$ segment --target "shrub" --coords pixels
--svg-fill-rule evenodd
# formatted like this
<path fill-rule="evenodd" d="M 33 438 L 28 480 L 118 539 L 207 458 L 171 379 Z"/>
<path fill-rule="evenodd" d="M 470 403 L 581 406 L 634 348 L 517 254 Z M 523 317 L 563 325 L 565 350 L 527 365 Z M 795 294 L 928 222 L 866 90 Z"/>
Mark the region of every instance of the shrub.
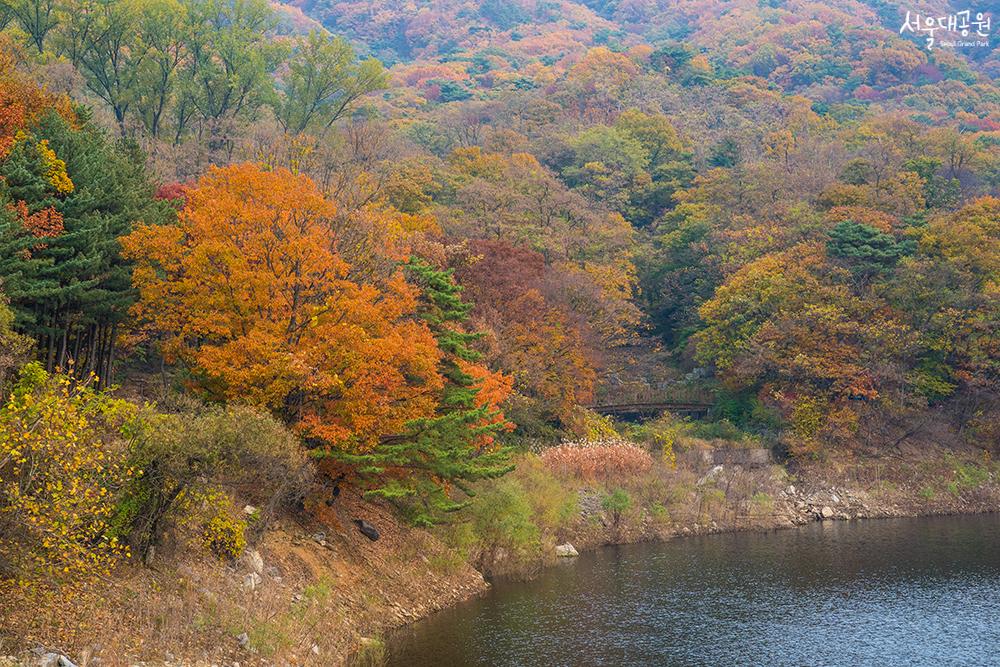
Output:
<path fill-rule="evenodd" d="M 774 510 L 774 500 L 770 495 L 764 492 L 755 492 L 750 499 L 752 513 L 760 516 L 772 514 Z"/>
<path fill-rule="evenodd" d="M 560 475 L 570 475 L 584 479 L 605 478 L 635 475 L 649 470 L 654 463 L 648 451 L 633 444 L 620 440 L 591 443 L 567 443 L 545 450 L 541 455 L 541 459 L 549 469 Z"/>
<path fill-rule="evenodd" d="M 656 419 L 631 428 L 630 436 L 644 443 L 654 451 L 660 451 L 663 463 L 672 468 L 676 468 L 676 452 L 711 446 L 711 440 L 723 440 L 738 446 L 760 446 L 761 437 L 747 433 L 726 419 L 710 422 L 694 421 L 687 419 L 682 419 L 668 413 Z"/>
<path fill-rule="evenodd" d="M 671 520 L 671 516 L 668 508 L 662 502 L 654 502 L 649 508 L 649 514 L 651 518 L 655 523 L 662 524 L 669 523 Z"/>
<path fill-rule="evenodd" d="M 631 496 L 623 489 L 618 488 L 608 494 L 602 497 L 602 508 L 606 511 L 611 512 L 614 526 L 618 526 L 624 513 L 628 511 L 632 504 Z"/>
<path fill-rule="evenodd" d="M 240 519 L 220 513 L 214 515 L 205 526 L 202 534 L 204 546 L 220 558 L 232 560 L 238 557 L 244 550 L 246 546 L 246 539 L 245 535 L 246 523 Z"/>
<path fill-rule="evenodd" d="M 558 533 L 568 528 L 572 521 L 578 516 L 579 510 L 578 494 L 575 489 L 570 488 L 549 470 L 536 455 L 526 454 L 519 459 L 513 476 L 524 490 L 532 507 L 534 520 L 542 529 Z"/>
<path fill-rule="evenodd" d="M 645 443 L 655 450 L 659 450 L 664 463 L 672 468 L 676 468 L 676 448 L 686 445 L 685 438 L 690 429 L 689 423 L 678 419 L 667 413 L 657 419 L 642 424 L 632 429 L 632 436 Z"/>
<path fill-rule="evenodd" d="M 564 420 L 564 427 L 571 436 L 586 441 L 598 441 L 618 438 L 613 420 L 609 417 L 601 415 L 582 406 L 574 406 Z"/>
<path fill-rule="evenodd" d="M 469 509 L 470 517 L 482 556 L 487 556 L 490 562 L 497 560 L 503 550 L 516 559 L 524 559 L 540 551 L 540 531 L 534 520 L 532 506 L 522 485 L 515 479 L 507 477 L 490 484 L 475 498 Z"/>
<path fill-rule="evenodd" d="M 691 424 L 690 431 L 692 436 L 704 439 L 720 439 L 747 446 L 760 445 L 760 438 L 746 432 L 727 419 L 722 419 L 714 422 L 695 422 Z"/>
<path fill-rule="evenodd" d="M 176 511 L 179 516 L 178 522 L 181 527 L 189 529 L 193 541 L 219 558 L 225 560 L 233 560 L 239 557 L 246 547 L 246 536 L 247 522 L 234 512 L 231 499 L 224 493 L 216 489 L 198 490 L 183 491 L 178 497 Z"/>
<path fill-rule="evenodd" d="M 971 462 L 960 462 L 952 454 L 947 457 L 949 465 L 953 466 L 953 471 L 954 479 L 948 485 L 949 492 L 956 496 L 963 490 L 969 490 L 979 488 L 989 480 L 990 476 L 988 468 L 980 466 Z"/>
<path fill-rule="evenodd" d="M 33 565 L 43 573 L 66 580 L 104 573 L 118 557 L 128 556 L 128 549 L 113 533 L 110 522 L 123 491 L 139 473 L 127 457 L 142 420 L 141 410 L 128 402 L 111 398 L 107 392 L 95 391 L 88 382 L 77 382 L 66 376 L 47 373 L 36 361 L 24 367 L 11 395 L 0 411 L 0 559 L 21 561 L 15 565 Z"/>
<path fill-rule="evenodd" d="M 200 407 L 177 414 L 160 414 L 151 419 L 133 453 L 135 464 L 143 474 L 133 481 L 119 506 L 115 524 L 120 533 L 127 536 L 132 548 L 143 554 L 158 541 L 167 524 L 183 524 L 203 533 L 211 524 L 218 528 L 228 521 L 231 500 L 219 491 L 223 488 L 258 507 L 258 519 L 253 522 L 253 530 L 261 532 L 279 509 L 297 503 L 304 495 L 312 476 L 312 467 L 295 436 L 279 422 L 268 415 L 245 406 Z M 225 541 L 234 548 L 240 541 L 228 537 Z M 234 556 L 231 549 L 222 549 L 221 553 Z"/>

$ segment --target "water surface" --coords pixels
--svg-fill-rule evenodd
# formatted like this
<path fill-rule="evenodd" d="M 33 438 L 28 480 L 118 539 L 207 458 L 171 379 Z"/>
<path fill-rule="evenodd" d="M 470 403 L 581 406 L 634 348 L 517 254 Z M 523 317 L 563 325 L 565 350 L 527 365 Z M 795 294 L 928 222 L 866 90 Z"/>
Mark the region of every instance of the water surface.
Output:
<path fill-rule="evenodd" d="M 1000 515 L 819 523 L 797 529 L 760 534 L 745 533 L 676 539 L 665 543 L 605 548 L 552 568 L 531 582 L 498 582 L 487 596 L 445 611 L 399 632 L 390 642 L 390 664 L 409 667 L 479 665 L 597 666 L 602 665 L 786 665 L 791 666 L 1000 665 Z"/>

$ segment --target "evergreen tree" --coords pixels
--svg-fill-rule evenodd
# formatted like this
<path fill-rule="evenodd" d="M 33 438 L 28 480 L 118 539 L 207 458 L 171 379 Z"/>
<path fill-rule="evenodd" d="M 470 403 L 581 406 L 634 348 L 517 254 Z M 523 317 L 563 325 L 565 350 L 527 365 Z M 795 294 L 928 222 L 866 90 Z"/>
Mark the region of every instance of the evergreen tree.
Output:
<path fill-rule="evenodd" d="M 837 224 L 830 232 L 827 248 L 829 255 L 843 263 L 860 282 L 866 283 L 874 276 L 891 272 L 901 258 L 913 252 L 914 244 L 911 240 L 897 241 L 893 236 L 871 226 L 847 220 Z"/>
<path fill-rule="evenodd" d="M 112 143 L 83 117 L 75 128 L 55 112 L 47 112 L 30 131 L 22 132 L 10 153 L 0 161 L 0 202 L 4 203 L 0 221 L 0 272 L 20 329 L 36 340 L 48 369 L 67 366 L 71 359 L 81 372 L 96 372 L 104 382 L 110 379 L 118 324 L 124 320 L 135 298 L 131 285 L 131 265 L 120 257 L 119 238 L 129 232 L 136 221 L 155 223 L 165 220 L 172 213 L 167 203 L 154 201 L 142 157 L 129 147 Z M 42 234 L 26 224 L 48 211 L 59 226 Z"/>
<path fill-rule="evenodd" d="M 472 305 L 461 300 L 461 287 L 453 280 L 452 271 L 439 270 L 423 260 L 414 257 L 405 265 L 411 280 L 421 288 L 422 294 L 418 314 L 428 325 L 443 353 L 439 368 L 446 381 L 439 403 L 438 414 L 431 418 L 411 421 L 404 433 L 384 438 L 373 451 L 360 454 L 337 454 L 338 458 L 357 467 L 359 474 L 376 482 L 367 495 L 385 498 L 400 504 L 417 524 L 428 525 L 440 519 L 442 513 L 458 510 L 469 502 L 452 498 L 451 487 L 457 488 L 467 496 L 474 495 L 469 483 L 481 479 L 498 477 L 513 469 L 508 448 L 494 445 L 492 436 L 505 427 L 505 421 L 495 419 L 497 412 L 487 405 L 476 405 L 478 390 L 473 377 L 462 368 L 462 362 L 476 362 L 481 355 L 469 346 L 482 335 L 462 330 Z"/>

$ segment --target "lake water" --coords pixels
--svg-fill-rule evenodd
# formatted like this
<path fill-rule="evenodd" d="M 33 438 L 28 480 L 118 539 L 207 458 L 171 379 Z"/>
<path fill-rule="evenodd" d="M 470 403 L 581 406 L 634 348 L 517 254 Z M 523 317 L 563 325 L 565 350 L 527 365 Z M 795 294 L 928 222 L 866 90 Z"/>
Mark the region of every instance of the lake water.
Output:
<path fill-rule="evenodd" d="M 489 594 L 399 631 L 389 643 L 391 666 L 523 665 L 554 666 L 640 665 L 713 666 L 758 665 L 817 666 L 893 665 L 962 666 L 1000 665 L 1000 515 L 819 523 L 793 530 L 683 538 L 664 543 L 605 548 L 550 569 L 531 582 L 498 582 Z"/>

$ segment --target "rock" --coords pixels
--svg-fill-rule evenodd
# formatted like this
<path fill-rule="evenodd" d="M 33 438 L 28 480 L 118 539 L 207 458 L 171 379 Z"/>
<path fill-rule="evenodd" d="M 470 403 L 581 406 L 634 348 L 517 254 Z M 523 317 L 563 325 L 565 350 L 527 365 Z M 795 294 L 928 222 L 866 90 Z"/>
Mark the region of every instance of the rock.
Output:
<path fill-rule="evenodd" d="M 241 648 L 246 648 L 249 643 L 249 638 L 247 633 L 243 632 L 235 638 Z"/>
<path fill-rule="evenodd" d="M 248 504 L 243 508 L 245 515 L 250 516 L 255 516 L 258 512 L 258 508 Z"/>
<path fill-rule="evenodd" d="M 262 580 L 260 575 L 256 572 L 252 572 L 247 574 L 243 582 L 243 587 L 251 591 L 255 590 L 260 584 Z"/>
<path fill-rule="evenodd" d="M 377 541 L 380 536 L 378 530 L 372 525 L 366 521 L 359 519 L 354 519 L 354 523 L 358 526 L 359 531 L 371 541 Z"/>
<path fill-rule="evenodd" d="M 318 531 L 311 536 L 315 542 L 320 544 L 324 544 L 326 540 L 326 534 L 322 531 Z"/>
<path fill-rule="evenodd" d="M 311 649 L 310 649 L 313 654 L 318 656 L 320 653 L 320 649 L 318 645 L 316 644 L 312 644 Z"/>
<path fill-rule="evenodd" d="M 835 494 L 831 494 L 831 502 L 835 504 L 837 504 L 840 502 L 840 498 L 834 493 Z"/>
<path fill-rule="evenodd" d="M 66 656 L 58 653 L 45 651 L 39 647 L 32 650 L 34 653 L 39 656 L 39 660 L 38 664 L 42 667 L 78 667 Z"/>
<path fill-rule="evenodd" d="M 264 562 L 260 553 L 255 549 L 251 549 L 246 552 L 246 557 L 248 564 L 253 572 L 259 575 L 263 573 L 264 567 Z"/>
<path fill-rule="evenodd" d="M 820 512 L 821 519 L 829 519 L 834 516 L 834 512 L 832 508 L 828 506 L 823 506 Z"/>
<path fill-rule="evenodd" d="M 555 552 L 557 557 L 575 557 L 579 556 L 577 551 L 572 544 L 568 543 L 564 543 L 566 544 L 559 545 L 555 547 Z"/>
<path fill-rule="evenodd" d="M 724 466 L 720 465 L 716 465 L 705 475 L 697 481 L 696 486 L 701 486 L 708 483 L 713 481 L 717 476 L 723 472 Z"/>
<path fill-rule="evenodd" d="M 785 493 L 790 496 L 794 496 L 796 492 L 796 489 L 794 485 L 790 485 L 785 489 Z"/>
<path fill-rule="evenodd" d="M 600 515 L 602 512 L 602 500 L 601 495 L 582 489 L 578 491 L 578 503 L 580 510 L 580 516 L 586 519 L 591 517 Z"/>

